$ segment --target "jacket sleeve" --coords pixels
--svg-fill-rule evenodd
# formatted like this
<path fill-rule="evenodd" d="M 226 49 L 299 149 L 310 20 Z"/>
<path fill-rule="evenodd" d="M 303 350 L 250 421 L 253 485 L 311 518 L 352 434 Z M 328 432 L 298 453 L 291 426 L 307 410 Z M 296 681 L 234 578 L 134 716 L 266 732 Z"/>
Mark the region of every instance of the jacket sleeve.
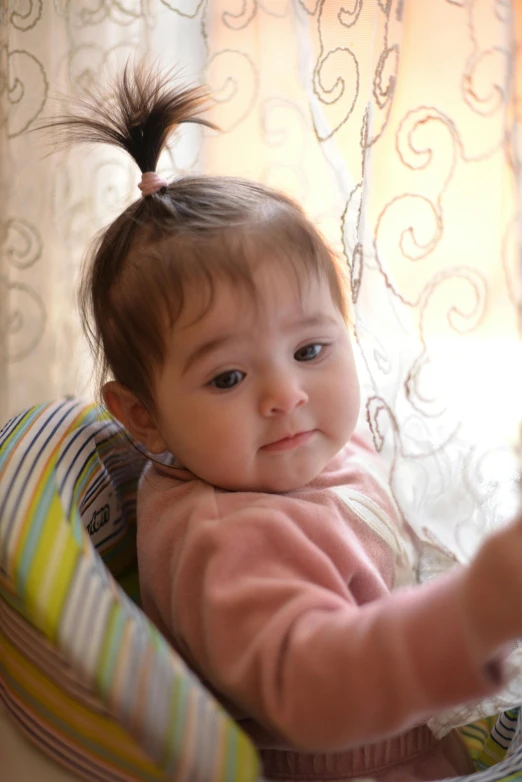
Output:
<path fill-rule="evenodd" d="M 212 684 L 247 713 L 297 747 L 312 751 L 336 751 L 394 734 L 424 720 L 439 709 L 489 694 L 499 687 L 501 675 L 493 653 L 484 646 L 478 654 L 468 624 L 464 597 L 466 570 L 457 570 L 427 585 L 399 591 L 360 607 L 356 604 L 347 585 L 329 559 L 282 511 L 253 508 L 237 511 L 221 519 L 201 520 L 189 527 L 172 573 L 170 621 L 184 639 L 196 664 Z"/>

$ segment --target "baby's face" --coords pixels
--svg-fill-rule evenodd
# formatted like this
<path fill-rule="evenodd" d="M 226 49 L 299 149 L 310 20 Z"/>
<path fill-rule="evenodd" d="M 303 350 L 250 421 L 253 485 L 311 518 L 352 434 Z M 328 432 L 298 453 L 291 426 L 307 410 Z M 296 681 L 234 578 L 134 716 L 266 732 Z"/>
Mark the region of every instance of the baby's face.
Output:
<path fill-rule="evenodd" d="M 191 472 L 217 487 L 239 491 L 284 492 L 299 488 L 317 476 L 352 435 L 359 412 L 359 388 L 348 330 L 333 302 L 327 282 L 312 279 L 300 290 L 289 272 L 269 263 L 255 273 L 256 298 L 226 282 L 216 283 L 212 307 L 201 318 L 202 304 L 196 288 L 188 291 L 186 305 L 169 338 L 166 361 L 154 387 L 159 429 L 166 448 Z"/>

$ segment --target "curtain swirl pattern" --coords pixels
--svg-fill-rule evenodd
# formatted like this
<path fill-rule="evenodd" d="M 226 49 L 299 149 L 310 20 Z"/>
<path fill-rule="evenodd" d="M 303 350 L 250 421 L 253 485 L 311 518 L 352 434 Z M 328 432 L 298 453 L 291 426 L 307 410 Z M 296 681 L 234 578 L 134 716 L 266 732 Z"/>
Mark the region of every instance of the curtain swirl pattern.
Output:
<path fill-rule="evenodd" d="M 137 196 L 138 172 L 113 148 L 58 151 L 48 156 L 50 139 L 30 130 L 60 108 L 57 99 L 102 81 L 129 57 L 150 53 L 166 66 L 176 66 L 182 81 L 207 83 L 215 96 L 209 118 L 221 128 L 220 134 L 184 128 L 160 161 L 159 173 L 168 178 L 195 171 L 243 176 L 263 181 L 296 197 L 346 262 L 352 284 L 354 337 L 357 342 L 364 395 L 363 423 L 388 460 L 391 486 L 402 513 L 418 538 L 418 573 L 420 580 L 469 557 L 484 531 L 506 521 L 517 503 L 517 448 L 521 393 L 520 312 L 520 115 L 522 4 L 517 0 L 110 0 L 0 1 L 0 415 L 3 420 L 25 407 L 70 393 L 92 397 L 95 389 L 75 306 L 75 287 L 82 257 L 92 236 Z"/>

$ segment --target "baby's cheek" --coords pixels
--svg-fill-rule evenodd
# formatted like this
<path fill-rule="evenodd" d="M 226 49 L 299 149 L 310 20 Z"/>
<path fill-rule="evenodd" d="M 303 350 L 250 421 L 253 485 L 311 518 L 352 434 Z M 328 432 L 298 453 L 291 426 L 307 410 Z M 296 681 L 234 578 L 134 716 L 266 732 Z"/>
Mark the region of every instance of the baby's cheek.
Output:
<path fill-rule="evenodd" d="M 328 410 L 329 424 L 330 430 L 338 442 L 339 447 L 343 447 L 352 435 L 358 420 L 360 403 L 358 391 L 354 394 L 355 389 L 350 389 L 347 393 L 341 395 L 335 400 L 335 404 L 331 404 Z"/>
<path fill-rule="evenodd" d="M 230 461 L 242 448 L 245 435 L 245 427 L 242 423 L 240 416 L 232 411 L 212 411 L 211 413 L 200 417 L 198 423 L 199 442 L 202 448 L 206 446 L 209 453 L 214 457 Z"/>

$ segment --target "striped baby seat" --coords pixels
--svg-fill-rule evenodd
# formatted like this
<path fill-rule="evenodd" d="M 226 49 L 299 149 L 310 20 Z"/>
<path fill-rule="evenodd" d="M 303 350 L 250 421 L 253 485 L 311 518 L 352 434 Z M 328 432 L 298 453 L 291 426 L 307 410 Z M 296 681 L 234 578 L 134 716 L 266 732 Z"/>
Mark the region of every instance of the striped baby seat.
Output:
<path fill-rule="evenodd" d="M 136 486 L 144 458 L 123 439 L 118 428 L 101 409 L 74 399 L 34 407 L 11 420 L 0 430 L 0 698 L 13 720 L 32 741 L 59 764 L 80 777 L 105 782 L 175 780 L 191 782 L 240 782 L 259 779 L 259 761 L 254 747 L 140 611 L 136 576 L 135 525 Z M 467 737 L 476 744 L 474 754 L 480 771 L 468 778 L 477 782 L 522 781 L 522 740 L 516 711 L 501 717 L 485 743 L 479 728 L 472 728 Z"/>
<path fill-rule="evenodd" d="M 258 756 L 252 745 L 144 616 L 128 594 L 136 598 L 135 503 L 137 481 L 144 459 L 125 442 L 114 423 L 98 408 L 76 400 L 69 400 L 35 407 L 11 420 L 0 432 L 0 695 L 9 713 L 30 739 L 67 769 L 88 779 L 113 782 L 141 780 L 244 781 L 258 779 Z"/>

